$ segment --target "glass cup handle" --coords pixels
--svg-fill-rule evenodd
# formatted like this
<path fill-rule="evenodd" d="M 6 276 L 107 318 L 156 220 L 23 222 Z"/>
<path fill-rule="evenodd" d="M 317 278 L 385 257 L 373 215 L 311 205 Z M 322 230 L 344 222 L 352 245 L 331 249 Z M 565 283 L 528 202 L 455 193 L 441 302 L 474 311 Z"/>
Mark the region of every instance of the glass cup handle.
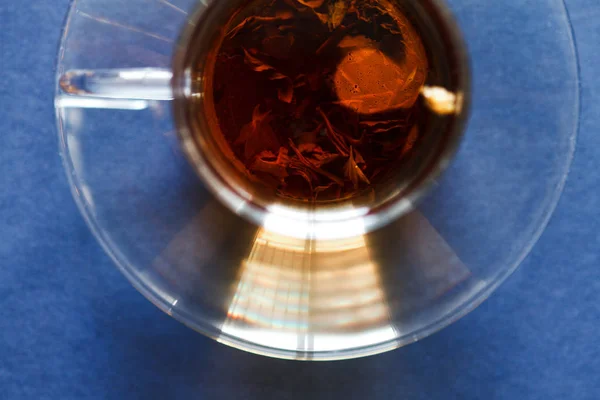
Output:
<path fill-rule="evenodd" d="M 67 107 L 98 108 L 121 108 L 130 109 L 137 104 L 139 106 L 141 101 L 156 101 L 173 100 L 171 82 L 173 75 L 171 70 L 158 68 L 139 68 L 137 69 L 126 69 L 70 70 L 59 76 L 59 95 L 57 99 L 57 106 Z"/>

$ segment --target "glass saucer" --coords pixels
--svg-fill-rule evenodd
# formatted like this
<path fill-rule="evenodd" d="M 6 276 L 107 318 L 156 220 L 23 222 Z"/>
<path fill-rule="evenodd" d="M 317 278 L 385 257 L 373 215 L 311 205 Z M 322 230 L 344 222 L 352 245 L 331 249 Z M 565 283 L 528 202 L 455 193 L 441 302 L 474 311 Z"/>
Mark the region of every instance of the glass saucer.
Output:
<path fill-rule="evenodd" d="M 578 62 L 567 10 L 561 0 L 540 0 L 535 7 L 522 7 L 513 1 L 491 2 L 449 1 L 449 6 L 463 31 L 472 61 L 472 112 L 465 136 L 454 161 L 414 212 L 374 232 L 335 240 L 304 240 L 280 235 L 250 223 L 224 207 L 208 192 L 182 154 L 172 121 L 170 100 L 129 99 L 75 100 L 59 90 L 58 79 L 67 69 L 170 68 L 174 45 L 190 10 L 199 3 L 192 0 L 74 0 L 66 22 L 57 64 L 56 110 L 61 152 L 76 202 L 94 234 L 122 272 L 140 292 L 161 309 L 192 328 L 223 343 L 267 356 L 307 360 L 352 358 L 386 351 L 415 341 L 450 324 L 480 304 L 517 268 L 541 235 L 555 207 L 566 179 L 573 154 L 579 115 Z"/>

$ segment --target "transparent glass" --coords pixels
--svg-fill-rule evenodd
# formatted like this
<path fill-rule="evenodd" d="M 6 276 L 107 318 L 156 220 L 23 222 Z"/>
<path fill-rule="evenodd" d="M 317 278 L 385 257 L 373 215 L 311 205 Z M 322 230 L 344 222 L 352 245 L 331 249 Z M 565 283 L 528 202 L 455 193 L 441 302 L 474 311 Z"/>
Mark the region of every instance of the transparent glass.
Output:
<path fill-rule="evenodd" d="M 190 15 L 204 12 L 208 4 L 194 0 L 74 0 L 66 22 L 57 65 L 56 105 L 61 151 L 76 201 L 92 230 L 122 272 L 138 290 L 161 309 L 187 325 L 223 343 L 265 355 L 304 360 L 341 359 L 377 353 L 410 343 L 451 323 L 478 305 L 515 269 L 537 241 L 555 207 L 569 169 L 577 130 L 579 103 L 577 59 L 567 11 L 561 0 L 541 0 L 536 8 L 520 9 L 515 1 L 477 3 L 455 0 L 447 2 L 464 35 L 471 57 L 472 80 L 471 117 L 456 156 L 444 175 L 431 182 L 433 188 L 414 210 L 374 230 L 352 231 L 342 236 L 305 239 L 247 218 L 213 193 L 186 158 L 174 123 L 170 73 L 181 33 L 190 22 Z"/>

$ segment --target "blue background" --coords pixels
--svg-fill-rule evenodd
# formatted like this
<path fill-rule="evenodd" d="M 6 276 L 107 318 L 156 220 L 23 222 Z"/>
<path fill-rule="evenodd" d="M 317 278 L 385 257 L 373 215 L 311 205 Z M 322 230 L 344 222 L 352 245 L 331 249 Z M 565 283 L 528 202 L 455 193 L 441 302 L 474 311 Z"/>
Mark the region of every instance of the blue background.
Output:
<path fill-rule="evenodd" d="M 97 244 L 78 212 L 70 194 L 58 152 L 53 106 L 54 64 L 61 27 L 69 0 L 40 0 L 28 3 L 3 0 L 0 5 L 0 244 L 0 399 L 116 399 L 209 398 L 262 399 L 312 398 L 431 399 L 600 399 L 600 208 L 600 138 L 597 131 L 600 124 L 600 74 L 596 73 L 600 57 L 600 8 L 595 0 L 567 0 L 575 31 L 581 65 L 582 105 L 581 125 L 573 167 L 562 198 L 547 230 L 519 270 L 484 304 L 454 325 L 413 345 L 388 353 L 363 359 L 331 363 L 300 363 L 259 357 L 220 345 L 186 328 L 159 311 L 132 288 Z"/>

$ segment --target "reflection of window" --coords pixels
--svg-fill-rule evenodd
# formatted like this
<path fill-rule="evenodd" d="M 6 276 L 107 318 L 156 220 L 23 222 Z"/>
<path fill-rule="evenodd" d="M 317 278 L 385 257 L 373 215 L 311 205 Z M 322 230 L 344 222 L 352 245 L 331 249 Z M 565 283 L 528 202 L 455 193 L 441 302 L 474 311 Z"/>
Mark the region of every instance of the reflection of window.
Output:
<path fill-rule="evenodd" d="M 444 239 L 421 213 L 414 212 L 378 231 L 365 236 L 359 235 L 347 239 L 325 240 L 312 240 L 296 239 L 260 230 L 255 239 L 250 253 L 241 266 L 234 296 L 228 310 L 228 317 L 221 328 L 226 342 L 228 336 L 246 340 L 260 345 L 301 352 L 314 351 L 329 351 L 380 344 L 397 338 L 414 328 L 404 316 L 411 315 L 425 318 L 413 320 L 418 324 L 431 323 L 421 311 L 435 303 L 444 307 L 454 307 L 453 288 L 470 278 L 469 282 L 478 283 Z"/>
<path fill-rule="evenodd" d="M 236 292 L 229 309 L 228 318 L 222 327 L 223 333 L 254 340 L 268 346 L 275 346 L 274 340 L 278 340 L 276 346 L 293 349 L 318 349 L 331 340 L 330 346 L 335 346 L 336 334 L 355 332 L 387 324 L 388 312 L 376 265 L 371 260 L 362 235 L 348 240 L 318 241 L 289 238 L 260 230 L 251 252 L 244 262 Z M 388 327 L 386 333 L 393 337 L 393 329 Z M 323 343 L 311 343 L 316 339 Z"/>

